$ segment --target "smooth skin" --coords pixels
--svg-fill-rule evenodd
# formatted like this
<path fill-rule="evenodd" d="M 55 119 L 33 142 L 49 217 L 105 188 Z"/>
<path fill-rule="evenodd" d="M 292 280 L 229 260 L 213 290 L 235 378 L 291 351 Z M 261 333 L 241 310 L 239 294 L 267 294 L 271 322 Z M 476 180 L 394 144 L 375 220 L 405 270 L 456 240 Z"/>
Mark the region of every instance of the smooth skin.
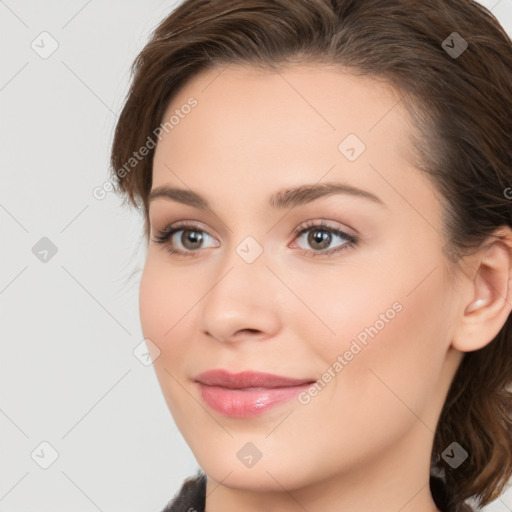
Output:
<path fill-rule="evenodd" d="M 206 512 L 257 511 L 308 512 L 436 512 L 429 487 L 430 457 L 435 429 L 450 384 L 465 352 L 482 348 L 499 332 L 511 310 L 511 231 L 501 230 L 506 237 L 460 262 L 460 271 L 451 280 L 441 234 L 441 206 L 435 189 L 413 163 L 412 126 L 398 94 L 381 80 L 371 80 L 323 65 L 305 64 L 285 68 L 279 73 L 241 66 L 212 68 L 189 81 L 170 102 L 164 121 L 193 95 L 198 105 L 158 142 L 154 159 L 152 191 L 164 185 L 200 193 L 212 210 L 205 210 L 160 196 L 149 203 L 151 234 L 140 286 L 140 311 L 143 333 L 160 351 L 153 364 L 165 398 L 176 424 L 208 477 Z M 264 371 L 290 377 L 320 379 L 365 328 L 372 326 L 397 302 L 403 307 L 306 405 L 293 398 L 254 418 L 229 418 L 209 409 L 202 399 L 194 376 L 209 369 Z M 269 196 L 289 188 L 330 182 L 344 183 L 376 195 L 382 203 L 357 195 L 333 194 L 287 209 L 270 209 Z M 179 221 L 188 221 L 204 237 L 198 241 L 190 231 L 177 232 L 165 245 L 153 241 L 160 231 Z M 365 144 L 365 149 L 353 162 L 337 147 L 351 133 Z M 322 222 L 358 238 L 352 247 L 343 236 L 326 234 L 320 226 L 296 237 L 294 229 Z M 250 235 L 264 251 L 251 263 L 245 262 L 236 249 Z M 249 442 L 261 452 L 261 459 L 248 468 L 236 454 Z M 342 251 L 325 255 L 325 251 L 342 247 Z M 169 247 L 189 254 L 170 254 Z"/>

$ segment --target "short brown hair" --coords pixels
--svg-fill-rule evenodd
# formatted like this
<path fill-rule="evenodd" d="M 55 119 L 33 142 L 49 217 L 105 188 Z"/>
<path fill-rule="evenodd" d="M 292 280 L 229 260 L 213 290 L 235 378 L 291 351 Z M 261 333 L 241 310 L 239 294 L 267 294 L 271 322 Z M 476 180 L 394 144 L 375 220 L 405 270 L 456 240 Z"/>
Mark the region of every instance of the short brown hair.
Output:
<path fill-rule="evenodd" d="M 145 235 L 149 237 L 148 198 L 152 183 L 153 149 L 128 170 L 126 164 L 138 148 L 144 146 L 161 122 L 168 104 L 180 88 L 195 75 L 212 67 L 230 63 L 255 66 L 277 70 L 288 64 L 312 62 L 349 68 L 358 74 L 384 79 L 400 93 L 421 135 L 414 138 L 419 167 L 437 187 L 444 208 L 443 231 L 446 237 L 446 255 L 455 264 L 460 256 L 477 247 L 499 227 L 512 225 L 512 42 L 494 16 L 482 6 L 470 0 L 250 0 L 186 0 L 161 22 L 133 64 L 131 88 L 116 127 L 111 156 L 112 172 L 120 193 L 145 214 Z M 435 433 L 431 467 L 442 471 L 454 506 L 459 506 L 469 497 L 483 507 L 498 497 L 512 474 L 512 321 L 510 315 L 498 335 L 482 349 L 465 354 L 449 390 Z M 468 459 L 455 470 L 444 463 L 441 454 L 455 440 L 469 453 Z"/>

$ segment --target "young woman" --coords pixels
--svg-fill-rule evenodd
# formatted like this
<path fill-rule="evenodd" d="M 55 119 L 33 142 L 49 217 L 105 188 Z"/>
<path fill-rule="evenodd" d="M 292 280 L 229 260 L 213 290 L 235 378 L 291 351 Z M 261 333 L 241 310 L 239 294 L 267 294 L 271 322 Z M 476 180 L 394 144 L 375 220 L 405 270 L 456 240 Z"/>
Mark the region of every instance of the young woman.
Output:
<path fill-rule="evenodd" d="M 134 78 L 114 135 L 112 163 L 116 189 L 144 214 L 148 251 L 140 286 L 141 325 L 166 402 L 202 470 L 185 485 L 164 511 L 397 512 L 465 511 L 498 498 L 512 474 L 512 320 L 512 42 L 490 12 L 470 0 L 186 0 L 160 24 L 134 63 Z"/>

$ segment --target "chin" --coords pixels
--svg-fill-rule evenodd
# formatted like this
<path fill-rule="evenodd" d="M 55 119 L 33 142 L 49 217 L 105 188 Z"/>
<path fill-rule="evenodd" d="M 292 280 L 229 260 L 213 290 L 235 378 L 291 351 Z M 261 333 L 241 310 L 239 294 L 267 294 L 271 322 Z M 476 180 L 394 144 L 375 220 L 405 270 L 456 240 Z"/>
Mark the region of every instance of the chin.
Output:
<path fill-rule="evenodd" d="M 230 488 L 250 491 L 267 492 L 282 491 L 283 487 L 289 490 L 299 489 L 311 482 L 315 475 L 310 474 L 306 468 L 315 466 L 307 464 L 302 457 L 299 461 L 289 455 L 294 452 L 300 454 L 299 450 L 286 449 L 287 455 L 280 456 L 276 455 L 269 457 L 263 457 L 251 467 L 247 467 L 235 457 L 229 456 L 230 450 L 224 448 L 217 453 L 211 452 L 207 456 L 196 454 L 196 459 L 206 475 L 216 482 L 222 482 L 222 485 Z"/>

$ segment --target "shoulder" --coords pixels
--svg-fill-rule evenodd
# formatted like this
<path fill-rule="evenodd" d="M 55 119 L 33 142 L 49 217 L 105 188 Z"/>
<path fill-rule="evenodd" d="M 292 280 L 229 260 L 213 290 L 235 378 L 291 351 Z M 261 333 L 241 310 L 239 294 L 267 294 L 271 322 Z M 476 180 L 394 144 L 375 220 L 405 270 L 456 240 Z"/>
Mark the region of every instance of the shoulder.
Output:
<path fill-rule="evenodd" d="M 161 512 L 204 512 L 205 505 L 206 483 L 206 474 L 199 469 L 195 476 L 193 476 L 186 479 L 179 490 L 167 505 Z"/>

